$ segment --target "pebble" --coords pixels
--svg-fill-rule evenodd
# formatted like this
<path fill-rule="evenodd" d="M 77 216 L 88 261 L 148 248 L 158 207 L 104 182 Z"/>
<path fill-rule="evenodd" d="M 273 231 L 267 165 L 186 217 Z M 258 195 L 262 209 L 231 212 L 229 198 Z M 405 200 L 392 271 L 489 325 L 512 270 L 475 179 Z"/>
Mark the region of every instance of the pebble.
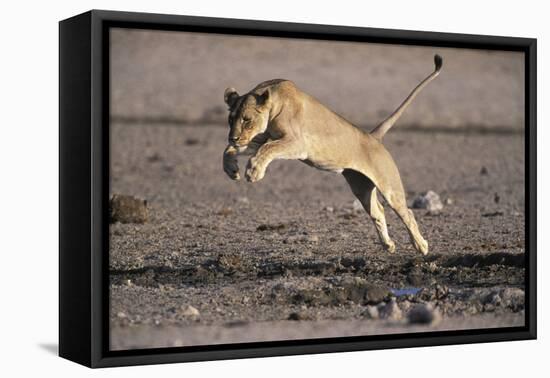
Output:
<path fill-rule="evenodd" d="M 319 242 L 319 236 L 315 235 L 308 235 L 306 239 L 306 241 L 311 243 L 315 243 Z"/>
<path fill-rule="evenodd" d="M 433 213 L 441 211 L 443 209 L 443 205 L 439 196 L 436 192 L 430 190 L 426 192 L 426 193 L 415 198 L 413 202 L 412 207 L 418 209 L 427 209 L 428 211 Z"/>
<path fill-rule="evenodd" d="M 186 317 L 196 318 L 200 316 L 200 314 L 199 310 L 192 306 L 188 305 L 185 305 L 181 307 L 182 310 L 181 314 Z"/>

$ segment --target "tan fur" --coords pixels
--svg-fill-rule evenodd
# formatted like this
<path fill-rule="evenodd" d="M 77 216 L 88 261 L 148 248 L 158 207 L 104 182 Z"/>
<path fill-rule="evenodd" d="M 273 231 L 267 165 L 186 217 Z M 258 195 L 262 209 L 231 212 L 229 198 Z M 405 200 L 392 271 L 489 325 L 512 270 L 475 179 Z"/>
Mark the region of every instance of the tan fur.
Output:
<path fill-rule="evenodd" d="M 240 97 L 232 87 L 225 91 L 224 98 L 230 109 L 229 122 L 230 126 L 229 143 L 223 154 L 223 168 L 231 179 L 240 180 L 237 155 L 251 155 L 245 173 L 246 179 L 251 182 L 260 181 L 264 176 L 268 165 L 275 159 L 297 159 L 319 169 L 342 173 L 352 190 L 374 222 L 382 245 L 390 252 L 394 252 L 395 245 L 388 235 L 383 208 L 376 196 L 379 191 L 406 226 L 414 247 L 423 254 L 428 254 L 428 244 L 420 233 L 412 211 L 407 208 L 405 195 L 399 172 L 391 156 L 381 142 L 382 137 L 395 122 L 419 91 L 440 72 L 442 62 L 440 56 L 435 56 L 436 70 L 419 84 L 395 112 L 370 133 L 365 133 L 323 105 L 319 101 L 298 89 L 291 81 L 279 79 L 268 81 L 260 84 L 247 94 Z"/>

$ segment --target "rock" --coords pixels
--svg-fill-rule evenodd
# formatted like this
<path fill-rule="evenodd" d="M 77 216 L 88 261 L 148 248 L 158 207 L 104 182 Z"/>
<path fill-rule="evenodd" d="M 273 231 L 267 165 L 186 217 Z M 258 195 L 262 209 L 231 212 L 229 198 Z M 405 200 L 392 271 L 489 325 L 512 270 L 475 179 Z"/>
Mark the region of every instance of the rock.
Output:
<path fill-rule="evenodd" d="M 360 212 L 364 210 L 363 206 L 360 201 L 356 199 L 356 201 L 355 199 L 352 205 L 352 208 L 354 212 Z"/>
<path fill-rule="evenodd" d="M 435 297 L 437 300 L 441 300 L 445 298 L 449 295 L 449 288 L 446 286 L 437 284 L 435 287 Z"/>
<path fill-rule="evenodd" d="M 375 306 L 369 305 L 368 304 L 362 314 L 362 316 L 367 317 L 365 318 L 376 320 L 374 319 L 379 319 L 380 315 L 377 307 Z"/>
<path fill-rule="evenodd" d="M 506 289 L 494 290 L 481 294 L 480 301 L 485 311 L 494 311 L 498 307 L 508 308 L 515 312 L 522 311 L 525 307 L 525 293 L 522 289 L 512 288 L 504 288 Z"/>
<path fill-rule="evenodd" d="M 429 190 L 425 194 L 421 195 L 414 199 L 412 207 L 418 209 L 427 209 L 429 212 L 434 213 L 441 211 L 443 209 L 443 205 L 438 194 L 433 191 Z"/>
<path fill-rule="evenodd" d="M 499 290 L 494 290 L 482 296 L 480 302 L 484 305 L 500 306 L 502 300 L 499 294 Z"/>
<path fill-rule="evenodd" d="M 407 315 L 407 319 L 410 324 L 427 324 L 432 325 L 436 324 L 441 320 L 441 316 L 438 310 L 430 303 L 426 304 L 419 304 L 414 307 L 409 311 Z"/>
<path fill-rule="evenodd" d="M 341 232 L 339 235 L 340 239 L 346 239 L 350 238 L 351 234 L 345 232 Z"/>
<path fill-rule="evenodd" d="M 340 285 L 344 290 L 347 299 L 357 303 L 376 304 L 384 301 L 390 295 L 390 291 L 385 287 L 368 283 L 365 279 L 358 277 L 344 277 L 340 283 Z"/>
<path fill-rule="evenodd" d="M 242 269 L 242 263 L 243 265 L 242 259 L 240 254 L 234 253 L 221 253 L 214 262 L 215 267 L 223 271 L 232 272 L 237 270 Z"/>
<path fill-rule="evenodd" d="M 385 319 L 397 321 L 402 319 L 403 318 L 403 314 L 401 310 L 397 304 L 394 298 L 391 298 L 393 299 L 389 302 L 385 304 L 381 304 L 378 306 L 378 310 L 380 315 L 380 318 Z"/>
<path fill-rule="evenodd" d="M 412 305 L 410 301 L 409 300 L 405 300 L 399 303 L 399 305 L 401 310 L 406 313 L 409 311 Z"/>
<path fill-rule="evenodd" d="M 290 313 L 287 319 L 289 320 L 296 321 L 306 320 L 310 320 L 310 317 L 306 314 L 303 312 L 294 312 Z"/>
<path fill-rule="evenodd" d="M 388 298 L 391 292 L 388 288 L 381 286 L 371 284 L 367 284 L 367 290 L 364 298 L 366 303 L 371 304 L 377 304 L 383 301 Z"/>
<path fill-rule="evenodd" d="M 125 318 L 128 316 L 123 312 L 118 312 L 117 315 L 117 317 L 123 319 L 121 318 Z"/>
<path fill-rule="evenodd" d="M 308 235 L 306 239 L 307 242 L 311 243 L 315 243 L 319 242 L 319 236 L 315 235 Z"/>
<path fill-rule="evenodd" d="M 493 211 L 495 212 L 491 212 L 483 213 L 480 215 L 483 217 L 496 217 L 504 215 L 505 214 L 501 211 Z"/>
<path fill-rule="evenodd" d="M 174 171 L 175 167 L 173 165 L 169 164 L 163 164 L 161 168 L 162 168 L 163 171 L 169 173 Z"/>
<path fill-rule="evenodd" d="M 407 275 L 407 281 L 414 287 L 419 287 L 423 285 L 424 279 L 424 274 L 422 273 L 422 269 L 419 267 L 413 266 L 415 267 L 411 268 Z"/>
<path fill-rule="evenodd" d="M 121 223 L 144 223 L 148 220 L 147 201 L 130 195 L 114 194 L 111 198 L 109 203 L 110 217 L 110 223 L 120 222 Z"/>
<path fill-rule="evenodd" d="M 327 212 L 332 213 L 334 212 L 334 208 L 330 206 L 327 206 L 323 209 Z"/>
<path fill-rule="evenodd" d="M 480 170 L 480 175 L 488 175 L 488 169 L 484 166 L 482 166 Z"/>
<path fill-rule="evenodd" d="M 516 312 L 524 309 L 525 305 L 525 294 L 524 290 L 517 288 L 506 288 L 502 289 L 499 295 L 501 299 L 501 305 L 511 309 Z"/>
<path fill-rule="evenodd" d="M 217 212 L 217 215 L 227 216 L 232 214 L 233 213 L 233 209 L 230 207 L 224 207 L 220 209 L 221 210 Z"/>
<path fill-rule="evenodd" d="M 199 310 L 192 306 L 188 305 L 185 305 L 181 307 L 181 313 L 183 316 L 195 319 L 199 317 L 201 315 L 200 314 Z"/>
<path fill-rule="evenodd" d="M 447 199 L 446 197 L 445 204 L 448 205 L 452 205 L 454 204 L 454 200 L 452 198 L 448 197 Z"/>
<path fill-rule="evenodd" d="M 236 199 L 237 203 L 244 204 L 249 204 L 250 200 L 246 197 L 241 196 Z"/>
<path fill-rule="evenodd" d="M 198 139 L 194 138 L 189 138 L 185 140 L 185 144 L 188 145 L 196 145 L 200 143 L 200 141 Z"/>
<path fill-rule="evenodd" d="M 259 231 L 281 231 L 285 229 L 286 229 L 286 225 L 281 223 L 282 224 L 262 224 L 258 226 L 256 230 Z"/>
<path fill-rule="evenodd" d="M 146 158 L 149 162 L 154 163 L 152 162 L 157 162 L 162 160 L 162 157 L 156 152 L 151 152 L 150 150 L 150 152 L 146 154 Z"/>

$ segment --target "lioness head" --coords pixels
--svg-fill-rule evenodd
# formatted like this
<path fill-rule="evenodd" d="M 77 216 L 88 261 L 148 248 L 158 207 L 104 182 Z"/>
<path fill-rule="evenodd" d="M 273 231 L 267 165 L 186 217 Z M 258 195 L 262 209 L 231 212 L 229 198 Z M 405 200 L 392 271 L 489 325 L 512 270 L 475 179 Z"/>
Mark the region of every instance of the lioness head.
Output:
<path fill-rule="evenodd" d="M 240 96 L 234 88 L 226 88 L 224 95 L 224 99 L 229 108 L 229 114 L 228 121 L 230 129 L 228 137 L 229 144 L 243 151 L 253 138 L 266 130 L 269 123 L 270 93 L 268 88 L 262 94 L 250 93 Z"/>

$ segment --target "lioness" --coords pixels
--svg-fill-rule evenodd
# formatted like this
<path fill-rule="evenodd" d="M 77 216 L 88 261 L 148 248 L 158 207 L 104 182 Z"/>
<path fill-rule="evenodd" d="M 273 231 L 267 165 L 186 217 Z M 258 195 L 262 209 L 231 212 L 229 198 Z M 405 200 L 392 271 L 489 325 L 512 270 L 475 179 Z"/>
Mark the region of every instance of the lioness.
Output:
<path fill-rule="evenodd" d="M 383 137 L 421 90 L 441 72 L 442 58 L 438 55 L 434 55 L 435 70 L 420 83 L 391 115 L 369 133 L 365 133 L 309 95 L 303 92 L 291 81 L 280 79 L 265 81 L 241 97 L 234 88 L 226 88 L 223 98 L 229 107 L 229 143 L 223 154 L 223 169 L 232 180 L 240 180 L 237 155 L 251 155 L 246 168 L 245 177 L 250 182 L 256 182 L 263 178 L 269 164 L 276 159 L 297 159 L 313 167 L 343 174 L 351 189 L 373 221 L 384 249 L 391 253 L 395 252 L 395 244 L 389 237 L 383 208 L 377 198 L 378 190 L 406 226 L 414 247 L 424 255 L 428 253 L 428 243 L 420 233 L 412 211 L 408 209 L 402 182 L 397 168 L 391 156 L 381 142 Z"/>

